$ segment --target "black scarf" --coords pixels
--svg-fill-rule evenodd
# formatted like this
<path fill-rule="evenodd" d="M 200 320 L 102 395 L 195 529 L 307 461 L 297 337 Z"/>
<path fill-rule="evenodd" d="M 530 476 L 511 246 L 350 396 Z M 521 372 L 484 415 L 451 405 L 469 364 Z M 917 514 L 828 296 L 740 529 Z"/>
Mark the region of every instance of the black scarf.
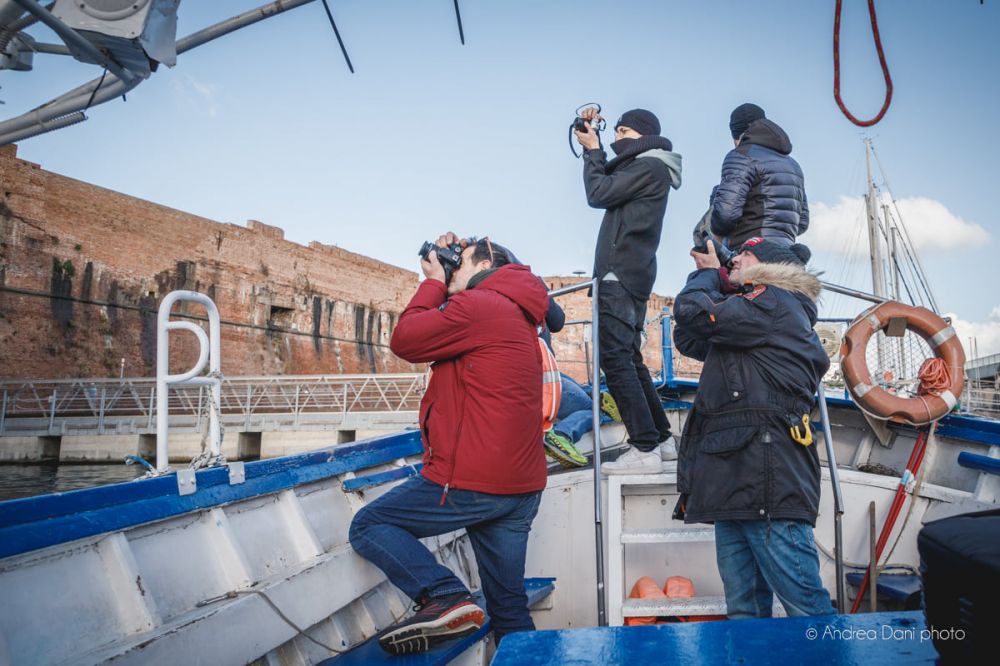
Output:
<path fill-rule="evenodd" d="M 605 173 L 609 175 L 616 169 L 629 163 L 638 155 L 652 149 L 663 149 L 672 152 L 672 142 L 663 136 L 647 135 L 636 139 L 630 138 L 625 138 L 612 142 L 610 146 L 617 156 L 606 164 Z"/>

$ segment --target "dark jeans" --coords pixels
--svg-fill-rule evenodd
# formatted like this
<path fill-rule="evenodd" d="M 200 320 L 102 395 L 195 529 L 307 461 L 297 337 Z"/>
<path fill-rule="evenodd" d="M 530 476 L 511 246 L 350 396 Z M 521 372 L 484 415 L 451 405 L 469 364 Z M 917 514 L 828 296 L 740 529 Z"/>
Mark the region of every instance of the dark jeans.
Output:
<path fill-rule="evenodd" d="M 380 568 L 392 583 L 415 601 L 466 591 L 465 585 L 446 567 L 438 563 L 431 553 L 418 539 L 438 535 L 465 528 L 474 550 L 487 607 L 497 642 L 507 633 L 535 629 L 528 610 L 524 582 L 524 569 L 528 534 L 539 505 L 541 492 L 516 495 L 497 495 L 450 488 L 443 506 L 441 502 L 443 488 L 417 474 L 360 510 L 352 522 L 349 537 L 355 551 Z"/>
<path fill-rule="evenodd" d="M 806 523 L 786 520 L 715 521 L 715 532 L 718 567 L 724 584 L 729 619 L 768 618 L 772 616 L 773 593 L 777 595 L 789 616 L 826 615 L 834 613 L 829 594 L 823 586 L 820 576 L 818 558 L 812 527 Z"/>
<path fill-rule="evenodd" d="M 618 281 L 601 281 L 598 294 L 599 320 L 600 365 L 605 373 L 608 389 L 617 404 L 631 444 L 641 451 L 649 451 L 671 434 L 670 426 L 640 352 L 641 338 L 646 312 L 646 302 L 635 299 Z"/>

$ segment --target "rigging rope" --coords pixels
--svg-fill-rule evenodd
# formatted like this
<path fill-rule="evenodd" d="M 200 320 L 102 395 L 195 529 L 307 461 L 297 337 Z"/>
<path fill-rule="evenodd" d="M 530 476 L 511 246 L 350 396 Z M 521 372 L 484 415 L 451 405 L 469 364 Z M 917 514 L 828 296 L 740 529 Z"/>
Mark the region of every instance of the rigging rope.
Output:
<path fill-rule="evenodd" d="M 878 123 L 883 117 L 890 106 L 893 90 L 893 86 L 880 38 L 875 9 L 873 0 L 868 0 L 868 6 L 874 40 L 886 87 L 886 92 L 884 102 L 878 114 L 869 120 L 860 120 L 849 111 L 843 101 L 840 94 L 840 27 L 842 0 L 836 0 L 834 31 L 834 95 L 837 105 L 848 120 L 861 127 L 869 127 Z"/>

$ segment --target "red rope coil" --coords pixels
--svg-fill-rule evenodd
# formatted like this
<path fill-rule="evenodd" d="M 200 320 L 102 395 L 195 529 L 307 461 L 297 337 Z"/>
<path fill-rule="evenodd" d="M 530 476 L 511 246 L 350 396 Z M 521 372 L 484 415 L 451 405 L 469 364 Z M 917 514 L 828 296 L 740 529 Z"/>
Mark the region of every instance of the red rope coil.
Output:
<path fill-rule="evenodd" d="M 934 357 L 925 360 L 921 366 L 918 375 L 920 382 L 918 390 L 918 395 L 932 395 L 939 396 L 944 392 L 949 389 L 951 382 L 948 366 L 942 358 Z"/>
<path fill-rule="evenodd" d="M 837 105 L 848 120 L 857 125 L 863 127 L 873 126 L 881 120 L 890 106 L 893 90 L 893 86 L 880 38 L 875 9 L 873 0 L 868 0 L 868 6 L 874 40 L 886 87 L 886 92 L 884 102 L 878 114 L 869 120 L 860 120 L 849 111 L 843 101 L 840 94 L 840 54 L 839 41 L 842 0 L 836 0 L 833 47 L 834 45 L 834 95 Z"/>

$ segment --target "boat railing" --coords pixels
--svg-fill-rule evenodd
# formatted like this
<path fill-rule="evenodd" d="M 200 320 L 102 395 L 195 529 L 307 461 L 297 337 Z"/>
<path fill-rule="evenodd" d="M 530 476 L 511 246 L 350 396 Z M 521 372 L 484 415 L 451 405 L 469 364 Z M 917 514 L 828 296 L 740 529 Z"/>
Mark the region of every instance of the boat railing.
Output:
<path fill-rule="evenodd" d="M 156 473 L 163 473 L 169 468 L 168 451 L 169 410 L 168 391 L 171 386 L 188 384 L 208 387 L 209 393 L 207 408 L 209 420 L 209 443 L 212 461 L 222 461 L 221 446 L 221 402 L 220 315 L 217 307 L 209 296 L 195 292 L 181 290 L 168 293 L 160 305 L 157 322 L 156 425 Z M 198 359 L 192 368 L 179 374 L 170 374 L 170 333 L 174 330 L 184 330 L 194 334 L 199 343 Z M 176 302 L 191 302 L 200 304 L 206 309 L 209 322 L 209 330 L 207 334 L 203 328 L 191 321 L 170 319 L 171 309 Z M 208 374 L 202 374 L 207 364 L 209 369 Z"/>
<path fill-rule="evenodd" d="M 594 501 L 596 541 L 595 545 L 597 583 L 597 606 L 598 626 L 607 626 L 607 617 L 605 593 L 601 481 L 600 400 L 600 362 L 599 325 L 599 297 L 600 281 L 596 278 L 589 281 L 562 287 L 549 292 L 550 299 L 585 289 L 591 289 L 592 307 L 591 319 L 592 325 L 592 348 L 591 389 L 594 448 L 593 460 L 594 464 Z"/>

